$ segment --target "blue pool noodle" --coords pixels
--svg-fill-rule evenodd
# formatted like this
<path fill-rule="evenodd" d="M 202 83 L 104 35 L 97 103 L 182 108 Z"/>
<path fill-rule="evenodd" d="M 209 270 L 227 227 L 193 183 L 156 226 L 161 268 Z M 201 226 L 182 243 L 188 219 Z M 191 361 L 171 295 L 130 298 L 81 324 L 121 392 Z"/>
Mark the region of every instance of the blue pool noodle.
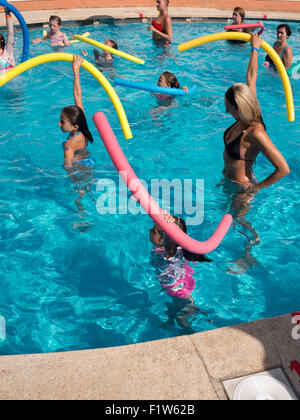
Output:
<path fill-rule="evenodd" d="M 159 93 L 169 95 L 185 96 L 194 94 L 197 90 L 197 86 L 193 86 L 190 90 L 187 94 L 183 89 L 172 88 L 162 87 L 141 82 L 136 82 L 118 78 L 114 78 L 114 84 L 117 85 L 148 91 L 156 93 Z"/>
<path fill-rule="evenodd" d="M 18 20 L 22 30 L 23 36 L 23 50 L 21 62 L 28 60 L 29 52 L 29 33 L 27 25 L 23 17 L 19 11 L 12 5 L 8 3 L 4 0 L 0 0 L 0 5 L 6 7 L 9 11 L 13 13 Z"/>
<path fill-rule="evenodd" d="M 292 76 L 296 74 L 300 71 L 300 61 L 297 62 L 288 69 L 287 72 L 289 76 Z"/>

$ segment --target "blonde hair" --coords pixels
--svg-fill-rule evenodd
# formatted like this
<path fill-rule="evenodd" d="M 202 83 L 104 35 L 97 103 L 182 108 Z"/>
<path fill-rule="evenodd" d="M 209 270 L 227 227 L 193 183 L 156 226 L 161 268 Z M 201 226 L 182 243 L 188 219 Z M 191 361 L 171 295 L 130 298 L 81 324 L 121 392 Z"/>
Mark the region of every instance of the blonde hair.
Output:
<path fill-rule="evenodd" d="M 256 122 L 259 123 L 263 123 L 260 106 L 257 99 L 255 95 L 249 87 L 248 85 L 241 83 L 237 83 L 233 85 L 234 98 L 238 107 L 239 115 L 240 120 L 246 124 L 249 125 Z"/>

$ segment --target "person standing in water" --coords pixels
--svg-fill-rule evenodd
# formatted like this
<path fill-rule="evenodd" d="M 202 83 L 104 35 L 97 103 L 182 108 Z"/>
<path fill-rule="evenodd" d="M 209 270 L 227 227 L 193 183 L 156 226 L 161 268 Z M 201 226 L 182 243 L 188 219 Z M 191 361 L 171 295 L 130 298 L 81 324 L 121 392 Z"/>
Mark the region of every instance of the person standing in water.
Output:
<path fill-rule="evenodd" d="M 2 34 L 0 34 L 0 76 L 15 66 L 14 53 L 14 30 L 11 16 L 10 11 L 4 7 L 7 26 L 7 42 Z"/>
<path fill-rule="evenodd" d="M 152 36 L 153 40 L 158 41 L 169 44 L 171 43 L 173 38 L 172 23 L 171 17 L 168 14 L 168 10 L 169 0 L 156 0 L 156 6 L 159 13 L 158 18 L 153 19 L 152 23 L 148 28 L 149 31 L 152 31 Z"/>

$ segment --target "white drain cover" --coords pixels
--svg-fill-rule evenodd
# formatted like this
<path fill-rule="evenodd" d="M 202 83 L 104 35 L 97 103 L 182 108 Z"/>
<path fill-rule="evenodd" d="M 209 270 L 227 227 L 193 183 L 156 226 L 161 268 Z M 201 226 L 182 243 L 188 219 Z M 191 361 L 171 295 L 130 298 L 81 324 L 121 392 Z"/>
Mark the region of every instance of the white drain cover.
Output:
<path fill-rule="evenodd" d="M 270 376 L 262 375 L 254 375 L 248 377 L 244 379 L 239 383 L 235 389 L 233 397 L 234 400 L 295 400 L 292 394 L 286 386 L 280 381 Z"/>

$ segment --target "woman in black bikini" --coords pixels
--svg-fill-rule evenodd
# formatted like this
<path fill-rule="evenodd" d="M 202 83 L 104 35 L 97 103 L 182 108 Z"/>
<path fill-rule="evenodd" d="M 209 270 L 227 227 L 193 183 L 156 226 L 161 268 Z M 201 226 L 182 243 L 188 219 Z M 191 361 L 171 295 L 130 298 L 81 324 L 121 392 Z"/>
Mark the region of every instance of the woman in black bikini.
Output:
<path fill-rule="evenodd" d="M 267 134 L 265 125 L 263 121 L 259 104 L 256 96 L 257 64 L 257 56 L 262 40 L 257 34 L 252 34 L 251 44 L 252 48 L 251 55 L 247 72 L 247 84 L 237 83 L 230 87 L 225 94 L 225 102 L 226 112 L 231 114 L 235 118 L 236 122 L 224 132 L 224 139 L 225 149 L 223 154 L 225 166 L 223 171 L 224 177 L 230 180 L 230 187 L 227 182 L 223 184 L 232 191 L 233 186 L 234 192 L 231 207 L 236 222 L 247 229 L 254 236 L 254 241 L 250 238 L 248 249 L 246 247 L 246 255 L 249 254 L 248 259 L 250 262 L 249 246 L 259 242 L 259 237 L 250 223 L 245 220 L 246 215 L 251 207 L 250 203 L 253 199 L 254 195 L 262 188 L 267 188 L 278 181 L 290 172 L 289 167 L 283 156 L 273 143 Z M 263 153 L 275 169 L 267 178 L 259 182 L 257 182 L 253 173 L 253 167 L 259 152 Z M 250 266 L 243 261 L 243 271 Z M 243 234 L 248 237 L 246 233 Z"/>
<path fill-rule="evenodd" d="M 276 182 L 289 173 L 289 167 L 281 153 L 273 144 L 266 132 L 266 128 L 263 122 L 259 105 L 256 95 L 257 65 L 257 53 L 263 39 L 253 33 L 251 42 L 252 48 L 247 74 L 247 85 L 240 83 L 234 85 L 228 89 L 225 95 L 225 102 L 226 112 L 230 113 L 237 121 L 225 131 L 224 136 L 225 149 L 224 154 L 225 167 L 223 173 L 228 178 L 244 190 L 257 190 L 268 187 Z M 264 154 L 270 162 L 276 169 L 271 175 L 261 182 L 255 183 L 252 168 L 257 157 L 260 152 Z"/>

